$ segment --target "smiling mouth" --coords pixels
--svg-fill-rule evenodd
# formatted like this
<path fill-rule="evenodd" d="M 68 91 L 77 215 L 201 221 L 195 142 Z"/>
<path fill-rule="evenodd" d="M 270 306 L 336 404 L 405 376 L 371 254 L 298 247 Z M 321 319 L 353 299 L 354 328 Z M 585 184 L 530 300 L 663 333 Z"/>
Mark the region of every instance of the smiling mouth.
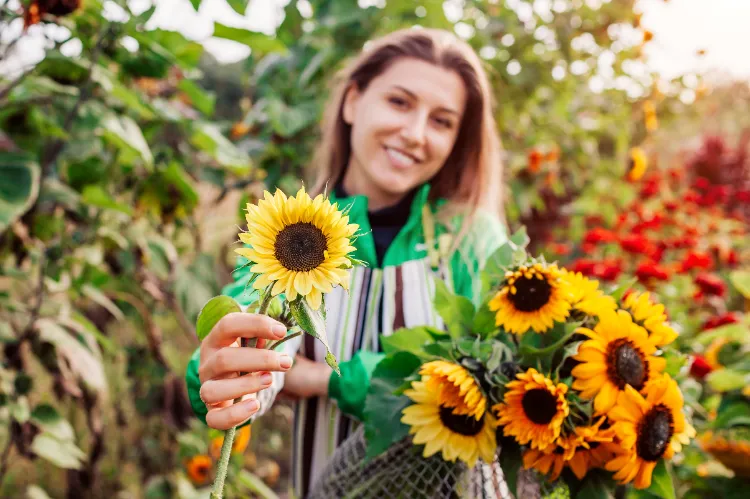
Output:
<path fill-rule="evenodd" d="M 391 160 L 399 166 L 407 167 L 412 165 L 416 163 L 417 164 L 423 161 L 410 154 L 384 145 L 384 150 Z"/>

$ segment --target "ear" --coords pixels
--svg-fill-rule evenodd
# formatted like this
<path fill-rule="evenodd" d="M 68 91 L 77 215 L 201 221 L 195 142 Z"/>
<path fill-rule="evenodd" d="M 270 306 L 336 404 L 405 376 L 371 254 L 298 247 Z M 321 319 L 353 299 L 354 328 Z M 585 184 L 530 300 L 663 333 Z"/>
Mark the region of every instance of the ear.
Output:
<path fill-rule="evenodd" d="M 353 123 L 357 105 L 361 94 L 356 84 L 351 84 L 345 93 L 342 109 L 342 114 L 344 122 L 351 126 Z"/>

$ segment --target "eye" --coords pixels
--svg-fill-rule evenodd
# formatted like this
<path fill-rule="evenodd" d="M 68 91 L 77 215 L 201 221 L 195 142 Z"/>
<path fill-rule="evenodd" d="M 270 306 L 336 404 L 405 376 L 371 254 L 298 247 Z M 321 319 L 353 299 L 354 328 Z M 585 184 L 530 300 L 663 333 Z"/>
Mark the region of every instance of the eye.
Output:
<path fill-rule="evenodd" d="M 388 101 L 395 106 L 398 107 L 402 108 L 407 106 L 407 104 L 408 104 L 406 100 L 400 97 L 396 96 L 392 96 L 388 98 Z"/>
<path fill-rule="evenodd" d="M 439 126 L 448 129 L 452 128 L 453 124 L 451 120 L 444 118 L 440 118 L 438 117 L 434 119 L 435 123 Z"/>

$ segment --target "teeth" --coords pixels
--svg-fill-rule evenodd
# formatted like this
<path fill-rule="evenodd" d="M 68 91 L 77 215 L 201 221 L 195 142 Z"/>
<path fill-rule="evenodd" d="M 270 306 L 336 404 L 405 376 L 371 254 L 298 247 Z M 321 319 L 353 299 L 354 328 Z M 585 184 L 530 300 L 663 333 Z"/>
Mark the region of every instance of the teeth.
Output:
<path fill-rule="evenodd" d="M 414 163 L 414 159 L 396 150 L 390 148 L 386 148 L 389 155 L 397 162 L 401 163 L 405 165 L 411 165 Z"/>

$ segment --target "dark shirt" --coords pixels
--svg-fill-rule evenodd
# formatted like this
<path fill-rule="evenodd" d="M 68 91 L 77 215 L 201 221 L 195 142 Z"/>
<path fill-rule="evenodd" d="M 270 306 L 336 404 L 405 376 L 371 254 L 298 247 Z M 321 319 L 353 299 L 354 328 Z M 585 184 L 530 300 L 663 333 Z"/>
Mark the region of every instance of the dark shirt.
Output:
<path fill-rule="evenodd" d="M 400 230 L 404 227 L 409 217 L 412 203 L 418 190 L 414 189 L 395 205 L 377 210 L 368 212 L 368 218 L 371 226 L 372 234 L 375 246 L 378 265 L 382 266 L 385 254 L 388 248 L 391 244 Z M 337 198 L 349 197 L 340 182 L 335 189 Z"/>

